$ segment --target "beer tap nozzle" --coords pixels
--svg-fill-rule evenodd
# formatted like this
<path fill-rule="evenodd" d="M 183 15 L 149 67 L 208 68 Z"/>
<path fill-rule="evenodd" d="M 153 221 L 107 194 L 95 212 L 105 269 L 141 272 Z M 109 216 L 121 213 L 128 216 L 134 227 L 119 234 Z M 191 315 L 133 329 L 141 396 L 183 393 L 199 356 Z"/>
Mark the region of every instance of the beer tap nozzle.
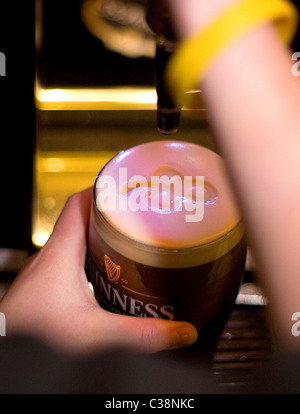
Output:
<path fill-rule="evenodd" d="M 156 42 L 155 71 L 157 98 L 157 126 L 160 133 L 167 135 L 173 134 L 177 132 L 179 125 L 181 109 L 176 106 L 173 101 L 165 79 L 165 68 L 176 47 L 176 38 L 169 12 L 163 1 L 164 0 L 149 0 L 147 3 L 147 9 L 146 20 L 148 25 L 155 35 Z"/>

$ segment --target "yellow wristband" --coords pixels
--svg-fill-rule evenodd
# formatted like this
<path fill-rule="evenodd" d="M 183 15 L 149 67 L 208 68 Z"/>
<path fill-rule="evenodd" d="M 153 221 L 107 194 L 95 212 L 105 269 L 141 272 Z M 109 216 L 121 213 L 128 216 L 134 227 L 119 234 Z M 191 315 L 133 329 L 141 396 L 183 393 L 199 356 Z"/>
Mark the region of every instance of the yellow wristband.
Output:
<path fill-rule="evenodd" d="M 179 106 L 184 105 L 186 98 L 186 92 L 196 88 L 216 55 L 229 44 L 243 34 L 257 26 L 270 21 L 274 23 L 282 40 L 287 44 L 291 42 L 295 34 L 297 27 L 298 14 L 294 5 L 285 0 L 245 0 L 236 4 L 227 10 L 210 25 L 205 29 L 190 38 L 183 41 L 177 48 L 168 65 L 166 73 L 166 78 L 170 86 L 174 96 L 175 103 Z"/>

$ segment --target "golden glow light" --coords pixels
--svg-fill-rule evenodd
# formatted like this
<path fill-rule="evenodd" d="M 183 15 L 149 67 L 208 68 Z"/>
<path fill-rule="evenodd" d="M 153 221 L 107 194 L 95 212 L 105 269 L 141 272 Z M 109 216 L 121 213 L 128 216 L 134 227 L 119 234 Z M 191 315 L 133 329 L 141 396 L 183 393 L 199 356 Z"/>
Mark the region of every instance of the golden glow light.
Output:
<path fill-rule="evenodd" d="M 116 151 L 84 151 L 68 152 L 64 151 L 46 152 L 37 151 L 35 155 L 35 166 L 33 208 L 32 231 L 32 242 L 37 247 L 42 247 L 47 241 L 52 232 L 56 221 L 63 208 L 68 197 L 75 192 L 80 191 L 93 185 L 95 180 L 96 176 L 103 167 L 116 153 Z"/>
<path fill-rule="evenodd" d="M 45 233 L 41 232 L 39 233 L 34 233 L 32 236 L 32 241 L 34 245 L 38 247 L 42 247 L 47 241 L 50 235 L 50 233 Z"/>
<path fill-rule="evenodd" d="M 118 109 L 127 110 L 155 110 L 157 99 L 156 92 L 154 88 L 147 87 L 143 88 L 133 87 L 93 89 L 44 89 L 36 86 L 36 105 L 38 109 L 43 110 L 114 110 Z"/>

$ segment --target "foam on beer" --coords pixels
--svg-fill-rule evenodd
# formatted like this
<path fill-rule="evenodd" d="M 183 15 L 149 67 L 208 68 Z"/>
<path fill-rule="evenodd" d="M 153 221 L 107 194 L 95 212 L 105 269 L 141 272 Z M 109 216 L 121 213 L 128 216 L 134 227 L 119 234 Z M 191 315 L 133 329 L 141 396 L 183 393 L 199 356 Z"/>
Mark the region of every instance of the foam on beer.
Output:
<path fill-rule="evenodd" d="M 96 182 L 95 189 L 96 206 L 106 220 L 123 235 L 135 241 L 151 246 L 166 248 L 187 248 L 207 244 L 223 236 L 236 226 L 240 219 L 239 214 L 226 173 L 223 160 L 218 154 L 199 145 L 178 141 L 157 141 L 139 145 L 121 152 L 104 167 Z M 176 199 L 171 199 L 171 208 L 167 209 L 161 203 L 161 199 L 151 204 L 151 198 L 153 194 L 149 190 L 152 177 L 180 177 L 184 185 L 184 177 L 192 177 L 195 182 L 196 177 L 204 177 L 204 216 L 199 220 L 189 221 L 193 215 L 193 211 L 186 211 L 184 204 L 184 192 Z M 102 205 L 105 201 L 105 197 L 99 196 L 104 187 L 100 188 L 99 178 L 104 176 L 112 178 L 111 182 L 116 184 L 115 188 L 106 188 L 106 194 L 116 188 L 116 203 L 111 203 L 112 208 Z M 146 183 L 139 183 L 135 188 L 134 177 L 138 183 L 138 177 L 145 177 Z M 135 210 L 130 203 L 130 196 L 135 202 Z M 119 182 L 123 179 L 127 177 L 127 182 Z M 195 197 L 195 189 L 191 197 Z"/>

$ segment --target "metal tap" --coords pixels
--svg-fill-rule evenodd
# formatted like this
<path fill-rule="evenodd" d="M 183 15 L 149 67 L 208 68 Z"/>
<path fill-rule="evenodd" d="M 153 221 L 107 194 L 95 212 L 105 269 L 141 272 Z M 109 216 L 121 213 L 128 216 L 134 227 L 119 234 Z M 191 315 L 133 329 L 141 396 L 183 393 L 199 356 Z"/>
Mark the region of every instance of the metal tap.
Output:
<path fill-rule="evenodd" d="M 165 68 L 176 47 L 177 41 L 170 14 L 168 9 L 165 5 L 163 0 L 147 0 L 147 9 L 146 20 L 148 25 L 155 35 L 156 43 L 155 70 L 157 98 L 157 124 L 159 132 L 166 135 L 170 135 L 177 132 L 179 125 L 181 109 L 174 104 L 170 91 L 168 89 L 165 79 Z"/>

